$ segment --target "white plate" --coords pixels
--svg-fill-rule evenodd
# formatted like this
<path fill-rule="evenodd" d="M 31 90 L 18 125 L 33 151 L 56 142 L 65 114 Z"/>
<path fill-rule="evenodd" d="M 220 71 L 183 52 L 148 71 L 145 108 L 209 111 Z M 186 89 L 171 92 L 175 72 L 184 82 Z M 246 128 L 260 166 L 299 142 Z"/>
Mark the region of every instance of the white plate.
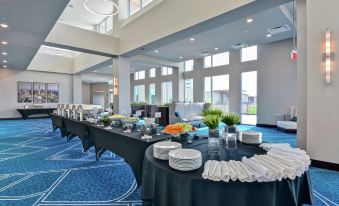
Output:
<path fill-rule="evenodd" d="M 169 158 L 168 153 L 173 150 L 182 148 L 182 145 L 179 143 L 175 142 L 163 141 L 164 142 L 159 142 L 154 144 L 153 147 L 153 156 L 156 158 L 164 160 L 168 160 Z"/>
<path fill-rule="evenodd" d="M 197 150 L 191 149 L 177 149 L 175 150 L 171 150 L 173 151 L 169 152 L 169 156 L 176 159 L 185 159 L 189 160 L 199 158 L 201 158 L 201 152 Z"/>

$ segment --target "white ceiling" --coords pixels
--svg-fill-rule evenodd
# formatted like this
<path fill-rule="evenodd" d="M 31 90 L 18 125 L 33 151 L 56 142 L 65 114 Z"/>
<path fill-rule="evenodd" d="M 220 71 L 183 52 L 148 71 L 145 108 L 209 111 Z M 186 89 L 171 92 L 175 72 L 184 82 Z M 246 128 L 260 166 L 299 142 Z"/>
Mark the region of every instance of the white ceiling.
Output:
<path fill-rule="evenodd" d="M 280 7 L 275 7 L 273 8 L 249 17 L 242 19 L 233 22 L 207 31 L 191 36 L 196 41 L 192 42 L 187 38 L 168 44 L 167 45 L 156 49 L 158 51 L 156 54 L 155 50 L 149 51 L 144 54 L 156 57 L 171 61 L 178 62 L 189 59 L 201 58 L 201 53 L 204 52 L 218 53 L 231 50 L 231 45 L 239 43 L 245 43 L 249 45 L 262 44 L 273 42 L 293 37 L 293 27 L 290 21 L 282 11 Z M 269 38 L 266 37 L 268 30 L 282 25 L 287 25 L 292 29 L 289 31 L 273 35 Z M 291 2 L 285 5 L 288 11 L 291 12 Z M 247 18 L 252 18 L 254 22 L 250 23 L 246 22 Z M 216 52 L 214 48 L 219 48 Z M 182 55 L 182 59 L 178 58 Z"/>
<path fill-rule="evenodd" d="M 81 28 L 88 30 L 93 30 L 94 25 L 99 23 L 106 17 L 100 15 L 94 14 L 86 10 L 83 5 L 83 0 L 70 0 L 70 1 L 68 5 L 63 12 L 59 20 L 62 23 Z M 110 13 L 112 10 L 112 4 L 104 0 L 89 0 L 88 2 L 88 6 L 92 9 L 96 11 L 99 11 L 103 13 Z"/>
<path fill-rule="evenodd" d="M 105 74 L 91 73 L 86 73 L 81 75 L 82 82 L 87 83 L 106 83 L 112 80 L 113 79 L 112 75 Z"/>
<path fill-rule="evenodd" d="M 70 58 L 75 58 L 78 54 L 79 56 L 80 52 L 68 50 L 67 49 L 63 49 L 54 47 L 46 46 L 42 45 L 38 51 L 38 53 L 53 55 L 65 57 Z"/>

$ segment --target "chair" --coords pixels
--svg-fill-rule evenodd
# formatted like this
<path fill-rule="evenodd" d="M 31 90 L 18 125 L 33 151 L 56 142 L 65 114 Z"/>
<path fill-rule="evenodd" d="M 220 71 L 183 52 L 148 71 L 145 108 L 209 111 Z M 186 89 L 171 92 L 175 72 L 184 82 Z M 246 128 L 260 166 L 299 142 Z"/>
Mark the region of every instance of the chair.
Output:
<path fill-rule="evenodd" d="M 292 106 L 290 110 L 290 114 L 284 115 L 284 120 L 282 121 L 277 121 L 277 126 L 278 130 L 289 132 L 296 132 L 297 130 L 297 111 L 296 107 Z"/>

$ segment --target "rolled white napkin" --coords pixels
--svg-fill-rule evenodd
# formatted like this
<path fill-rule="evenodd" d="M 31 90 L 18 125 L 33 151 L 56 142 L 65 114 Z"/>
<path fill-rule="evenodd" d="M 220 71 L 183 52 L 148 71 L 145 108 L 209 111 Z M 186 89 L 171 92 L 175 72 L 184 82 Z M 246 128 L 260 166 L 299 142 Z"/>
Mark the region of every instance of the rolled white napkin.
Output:
<path fill-rule="evenodd" d="M 277 160 L 273 157 L 269 155 L 263 155 L 263 159 L 264 158 L 270 162 L 272 162 L 275 166 L 277 165 L 284 169 L 287 173 L 286 172 L 286 177 L 283 178 L 286 178 L 287 177 L 293 180 L 295 179 L 296 175 L 296 168 L 286 165 Z"/>
<path fill-rule="evenodd" d="M 267 151 L 274 147 L 281 148 L 291 148 L 290 145 L 291 144 L 285 143 L 263 143 L 259 145 L 261 147 L 265 150 Z"/>
<path fill-rule="evenodd" d="M 304 168 L 302 164 L 299 164 L 292 161 L 290 161 L 282 157 L 280 157 L 276 155 L 269 153 L 268 152 L 267 156 L 272 158 L 276 161 L 280 163 L 281 165 L 285 165 L 286 167 L 287 168 L 293 172 L 294 174 L 289 177 L 294 179 L 296 175 L 297 176 L 302 176 L 300 175 L 304 172 L 303 168 Z"/>
<path fill-rule="evenodd" d="M 237 161 L 238 165 L 240 166 L 244 173 L 246 173 L 247 178 L 244 180 L 247 182 L 254 182 L 256 179 L 256 177 L 254 173 L 247 168 L 246 164 L 242 163 L 244 162 Z"/>
<path fill-rule="evenodd" d="M 268 179 L 266 180 L 273 181 L 277 180 L 281 181 L 283 177 L 284 176 L 282 171 L 276 169 L 276 168 L 269 164 L 259 158 L 255 156 L 251 158 L 251 160 L 256 162 L 258 164 L 265 166 L 268 170 L 269 171 L 268 174 L 269 174 L 266 178 Z"/>
<path fill-rule="evenodd" d="M 227 166 L 225 161 L 221 161 L 220 163 L 221 169 L 221 179 L 225 182 L 229 182 L 229 181 L 231 177 L 230 178 L 230 173 Z"/>
<path fill-rule="evenodd" d="M 215 171 L 212 178 L 214 182 L 215 181 L 221 181 L 221 174 L 222 176 L 221 170 L 221 166 L 220 162 L 217 162 Z"/>
<path fill-rule="evenodd" d="M 235 172 L 238 180 L 242 182 L 246 181 L 248 178 L 248 176 L 244 170 L 243 172 L 243 170 L 240 165 L 239 165 L 237 161 L 235 161 L 231 160 L 230 162 L 229 160 L 230 165 Z"/>
<path fill-rule="evenodd" d="M 273 154 L 277 156 L 281 157 L 298 165 L 301 167 L 301 170 L 306 171 L 310 165 L 311 164 L 310 157 L 307 155 L 298 155 L 291 153 L 286 152 L 284 153 L 279 150 L 276 150 L 272 149 L 268 152 L 271 154 Z M 300 168 L 299 169 L 300 171 Z"/>
<path fill-rule="evenodd" d="M 210 163 L 212 161 L 209 160 L 205 162 L 204 166 L 204 170 L 202 175 L 203 179 L 207 179 L 208 178 Z"/>
<path fill-rule="evenodd" d="M 213 180 L 213 178 L 215 171 L 216 170 L 218 161 L 214 160 L 213 159 L 210 163 L 208 175 L 208 179 L 211 180 Z"/>
<path fill-rule="evenodd" d="M 254 180 L 260 182 L 265 182 L 267 181 L 266 177 L 258 172 L 252 168 L 248 166 L 248 165 L 243 162 L 242 161 L 243 166 L 245 166 L 254 176 Z"/>
<path fill-rule="evenodd" d="M 237 180 L 237 176 L 236 173 L 232 167 L 231 167 L 229 162 L 225 162 L 227 169 L 230 175 L 230 179 L 233 181 L 236 181 Z"/>
<path fill-rule="evenodd" d="M 242 162 L 255 171 L 260 174 L 260 176 L 264 179 L 269 176 L 268 173 L 268 169 L 262 165 L 260 164 L 258 164 L 251 159 L 249 159 L 245 157 L 243 157 L 242 160 Z"/>
<path fill-rule="evenodd" d="M 283 178 L 287 178 L 287 172 L 288 174 L 287 170 L 274 162 L 269 160 L 270 159 L 265 158 L 266 155 L 256 155 L 258 156 L 254 156 L 257 158 L 269 165 L 273 168 L 275 169 L 273 170 L 279 174 L 279 178 L 277 179 L 281 180 Z"/>

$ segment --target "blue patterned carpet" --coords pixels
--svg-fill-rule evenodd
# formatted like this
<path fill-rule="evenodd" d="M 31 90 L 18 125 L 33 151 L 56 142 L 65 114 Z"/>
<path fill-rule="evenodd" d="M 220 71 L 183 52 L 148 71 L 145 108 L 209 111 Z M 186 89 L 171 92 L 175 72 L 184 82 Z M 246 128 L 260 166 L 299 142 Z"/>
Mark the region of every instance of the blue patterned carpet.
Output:
<path fill-rule="evenodd" d="M 22 120 L 0 121 L 0 206 L 67 205 L 141 205 L 140 196 L 140 190 L 136 188 L 135 179 L 129 167 L 121 158 L 106 152 L 100 161 L 96 162 L 93 150 L 82 154 L 81 143 L 76 137 L 70 142 L 66 142 L 66 139 L 62 139 L 59 132 L 52 132 L 50 119 L 32 119 L 30 120 Z M 339 173 L 320 169 L 312 168 L 310 171 L 314 197 L 314 205 L 339 205 Z M 295 146 L 295 135 L 279 132 L 274 129 L 270 129 L 247 126 L 240 126 L 241 131 L 249 129 L 263 132 L 265 141 L 274 142 L 288 142 Z M 204 129 L 198 132 L 205 133 Z"/>

